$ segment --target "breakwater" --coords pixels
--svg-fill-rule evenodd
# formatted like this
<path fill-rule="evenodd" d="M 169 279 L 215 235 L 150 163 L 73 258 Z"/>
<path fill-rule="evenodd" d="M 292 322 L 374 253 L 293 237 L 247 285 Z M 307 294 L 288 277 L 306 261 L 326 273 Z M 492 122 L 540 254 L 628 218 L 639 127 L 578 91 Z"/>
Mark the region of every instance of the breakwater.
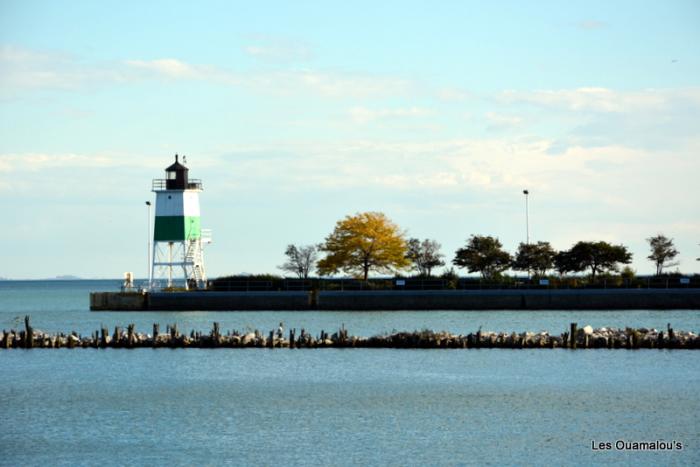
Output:
<path fill-rule="evenodd" d="M 578 323 L 571 323 L 568 330 L 556 336 L 545 331 L 537 332 L 506 333 L 478 330 L 474 333 L 458 334 L 428 330 L 408 332 L 398 332 L 368 337 L 352 336 L 344 326 L 331 334 L 323 330 L 315 336 L 305 330 L 288 329 L 288 335 L 281 326 L 266 333 L 256 330 L 222 332 L 219 323 L 214 322 L 210 333 L 195 332 L 182 333 L 176 324 L 169 325 L 162 334 L 159 324 L 154 322 L 151 334 L 137 332 L 133 323 L 124 328 L 116 326 L 112 334 L 105 326 L 86 337 L 74 332 L 53 334 L 35 330 L 26 316 L 24 330 L 1 331 L 0 340 L 0 349 L 67 348 L 260 348 L 347 348 L 452 349 L 490 348 L 527 349 L 553 349 L 558 348 L 583 349 L 700 349 L 700 336 L 692 332 L 674 330 L 669 323 L 665 331 L 642 328 L 593 328 L 589 326 L 578 327 Z"/>
<path fill-rule="evenodd" d="M 212 291 L 131 293 L 119 292 L 94 292 L 90 294 L 90 309 L 94 311 L 190 311 L 194 310 L 211 311 L 352 310 L 362 311 L 421 310 L 621 310 L 644 309 L 700 309 L 700 289 L 551 289 L 539 290 L 463 290 L 349 291 L 284 291 L 262 292 L 228 292 Z"/>

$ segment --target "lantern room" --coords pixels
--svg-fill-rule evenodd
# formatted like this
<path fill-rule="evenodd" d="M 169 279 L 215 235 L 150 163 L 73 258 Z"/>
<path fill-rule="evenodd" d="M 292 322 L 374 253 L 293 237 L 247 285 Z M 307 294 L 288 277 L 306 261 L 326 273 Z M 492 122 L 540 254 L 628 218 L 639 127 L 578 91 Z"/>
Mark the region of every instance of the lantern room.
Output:
<path fill-rule="evenodd" d="M 179 163 L 179 157 L 176 153 L 174 163 L 165 169 L 166 177 L 166 190 L 184 190 L 188 188 L 188 168 L 185 166 Z"/>

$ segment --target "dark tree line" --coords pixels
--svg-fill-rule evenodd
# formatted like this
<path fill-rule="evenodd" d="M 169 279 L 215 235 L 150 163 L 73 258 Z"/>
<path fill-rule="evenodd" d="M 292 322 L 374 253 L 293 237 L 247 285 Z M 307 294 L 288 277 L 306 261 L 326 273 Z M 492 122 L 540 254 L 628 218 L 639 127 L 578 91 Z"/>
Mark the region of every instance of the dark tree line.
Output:
<path fill-rule="evenodd" d="M 470 272 L 479 272 L 484 279 L 495 279 L 508 268 L 537 276 L 544 276 L 550 270 L 555 269 L 561 274 L 582 272 L 590 270 L 592 279 L 602 272 L 617 271 L 620 264 L 630 264 L 633 255 L 622 245 L 612 245 L 603 241 L 592 242 L 582 241 L 575 244 L 571 249 L 557 252 L 551 246 L 549 242 L 540 242 L 529 244 L 521 243 L 513 257 L 503 249 L 501 243 L 496 237 L 472 235 L 468 241 L 466 246 L 457 250 L 453 263 L 457 266 L 465 268 Z"/>
<path fill-rule="evenodd" d="M 589 271 L 593 280 L 601 273 L 618 271 L 620 265 L 632 263 L 632 255 L 624 245 L 616 245 L 603 241 L 580 241 L 567 250 L 555 251 L 549 242 L 521 243 L 513 257 L 503 249 L 501 243 L 496 237 L 472 235 L 468 241 L 466 246 L 457 250 L 453 263 L 457 266 L 466 268 L 470 272 L 479 272 L 483 278 L 492 279 L 508 269 L 526 272 L 535 276 L 545 276 L 549 270 L 555 270 L 561 275 Z M 652 253 L 647 258 L 654 262 L 657 275 L 661 275 L 664 268 L 672 267 L 680 264 L 672 260 L 679 254 L 672 240 L 659 233 L 658 235 L 647 239 Z"/>

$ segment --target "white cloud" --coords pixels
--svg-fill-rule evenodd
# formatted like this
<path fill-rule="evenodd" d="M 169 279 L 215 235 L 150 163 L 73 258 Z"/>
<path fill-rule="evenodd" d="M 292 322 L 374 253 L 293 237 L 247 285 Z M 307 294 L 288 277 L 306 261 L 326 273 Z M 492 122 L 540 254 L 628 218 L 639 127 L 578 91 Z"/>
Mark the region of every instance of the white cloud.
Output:
<path fill-rule="evenodd" d="M 398 78 L 347 73 L 333 73 L 309 71 L 291 72 L 286 75 L 299 82 L 307 88 L 329 97 L 356 97 L 389 96 L 402 94 L 409 90 L 410 82 Z"/>
<path fill-rule="evenodd" d="M 590 88 L 529 91 L 505 91 L 499 94 L 497 99 L 500 103 L 499 113 L 508 114 L 515 112 L 528 115 L 546 136 L 557 141 L 551 148 L 552 153 L 573 146 L 624 146 L 656 151 L 678 149 L 700 133 L 700 86 L 687 88 L 651 89 L 624 91 L 602 88 Z"/>
<path fill-rule="evenodd" d="M 360 124 L 364 124 L 381 119 L 426 117 L 432 114 L 430 110 L 414 106 L 406 108 L 382 109 L 372 109 L 360 106 L 357 106 L 349 109 L 348 113 L 354 122 Z"/>
<path fill-rule="evenodd" d="M 173 58 L 165 58 L 150 61 L 136 60 L 128 60 L 125 62 L 128 66 L 136 68 L 150 71 L 157 74 L 172 78 L 191 79 L 199 79 L 205 76 L 203 70 L 199 68 Z"/>
<path fill-rule="evenodd" d="M 14 97 L 32 89 L 60 89 L 79 90 L 87 86 L 103 86 L 145 80 L 199 80 L 225 86 L 240 86 L 275 95 L 297 95 L 304 92 L 326 97 L 348 99 L 400 95 L 411 89 L 410 81 L 398 78 L 346 72 L 315 70 L 298 70 L 267 72 L 258 72 L 231 70 L 206 64 L 193 64 L 174 58 L 162 58 L 151 60 L 130 59 L 119 62 L 85 63 L 73 56 L 5 46 L 0 49 L 0 89 L 5 97 Z M 264 54 L 270 51 L 254 47 L 249 53 Z"/>
<path fill-rule="evenodd" d="M 444 172 L 436 172 L 424 174 L 417 173 L 405 174 L 400 174 L 378 175 L 368 180 L 374 185 L 390 189 L 410 190 L 415 189 L 423 189 L 428 188 L 432 189 L 453 188 L 457 186 L 460 181 L 458 175 Z"/>
<path fill-rule="evenodd" d="M 416 143 L 394 143 L 370 141 L 353 141 L 334 144 L 302 144 L 286 143 L 280 146 L 259 147 L 257 151 L 234 151 L 230 157 L 240 173 L 257 173 L 265 185 L 298 189 L 331 188 L 372 185 L 389 189 L 413 190 L 427 187 L 451 191 L 469 191 L 485 193 L 516 192 L 528 186 L 542 196 L 563 196 L 581 201 L 595 199 L 600 203 L 611 206 L 629 206 L 637 203 L 631 193 L 644 194 L 652 173 L 665 173 L 671 177 L 687 177 L 687 173 L 698 169 L 698 163 L 692 157 L 694 150 L 690 148 L 682 154 L 655 153 L 614 145 L 594 148 L 572 147 L 555 156 L 548 153 L 552 142 L 545 139 L 523 142 L 512 142 L 495 139 L 466 139 Z M 261 158 L 260 154 L 276 154 Z"/>
<path fill-rule="evenodd" d="M 126 81 L 128 77 L 124 70 L 117 66 L 101 64 L 86 66 L 74 57 L 67 54 L 51 52 L 46 52 L 10 46 L 0 46 L 0 91 L 4 97 L 14 97 L 21 92 L 34 89 L 78 89 L 88 85 L 93 85 Z"/>
<path fill-rule="evenodd" d="M 202 70 L 175 59 L 161 59 L 149 61 L 137 60 L 129 60 L 122 62 L 84 63 L 75 56 L 54 52 L 47 52 L 8 46 L 2 46 L 0 50 L 0 85 L 5 92 L 33 89 L 63 89 L 78 90 L 87 86 L 102 86 L 144 79 L 150 76 L 163 76 L 171 78 L 199 78 L 202 74 Z"/>
<path fill-rule="evenodd" d="M 526 91 L 504 91 L 498 96 L 501 102 L 509 104 L 523 102 L 547 108 L 560 109 L 575 111 L 590 111 L 604 113 L 624 113 L 643 111 L 657 111 L 667 108 L 677 99 L 683 99 L 696 106 L 700 105 L 700 88 L 676 89 L 649 89 L 638 91 L 618 91 L 606 88 L 594 87 L 584 87 L 575 89 Z"/>
<path fill-rule="evenodd" d="M 442 101 L 453 102 L 462 102 L 473 96 L 471 94 L 465 91 L 455 88 L 441 88 L 436 91 L 436 97 Z"/>
<path fill-rule="evenodd" d="M 513 115 L 509 115 L 493 112 L 487 112 L 485 115 L 487 121 L 492 127 L 497 128 L 503 128 L 519 126 L 523 123 L 523 118 L 518 116 Z"/>
<path fill-rule="evenodd" d="M 100 155 L 56 154 L 25 153 L 23 154 L 0 154 L 0 172 L 32 172 L 56 168 L 74 168 L 97 167 L 112 167 L 120 164 L 117 159 Z"/>
<path fill-rule="evenodd" d="M 169 159 L 163 160 L 163 154 L 107 153 L 76 154 L 72 153 L 28 153 L 8 153 L 0 154 L 0 173 L 28 173 L 45 171 L 51 169 L 65 169 L 78 171 L 82 169 L 97 168 L 115 168 L 120 167 L 152 170 L 155 175 L 160 174 Z M 219 162 L 219 158 L 198 154 L 195 160 L 198 168 L 205 168 Z"/>
<path fill-rule="evenodd" d="M 339 72 L 328 72 L 312 70 L 302 70 L 267 72 L 239 72 L 206 65 L 195 65 L 173 59 L 161 59 L 163 60 L 141 61 L 132 60 L 127 62 L 130 66 L 151 71 L 154 77 L 162 76 L 168 78 L 206 80 L 216 84 L 242 86 L 279 95 L 295 95 L 301 92 L 308 92 L 325 97 L 342 98 L 359 98 L 394 95 L 404 93 L 410 86 L 407 81 L 395 78 Z"/>

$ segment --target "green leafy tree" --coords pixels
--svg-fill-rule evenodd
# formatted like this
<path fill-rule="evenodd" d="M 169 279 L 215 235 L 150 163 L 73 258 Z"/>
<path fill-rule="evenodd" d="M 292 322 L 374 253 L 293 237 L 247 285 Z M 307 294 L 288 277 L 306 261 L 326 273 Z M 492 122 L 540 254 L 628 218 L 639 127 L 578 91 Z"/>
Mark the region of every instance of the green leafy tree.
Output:
<path fill-rule="evenodd" d="M 617 271 L 618 264 L 627 264 L 631 263 L 632 255 L 624 245 L 612 245 L 604 241 L 592 242 L 579 241 L 571 249 L 565 252 L 561 252 L 555 257 L 555 261 L 557 268 L 560 272 L 580 272 L 589 269 L 591 270 L 591 279 L 595 280 L 596 274 L 607 271 Z"/>
<path fill-rule="evenodd" d="M 530 272 L 533 271 L 536 276 L 542 276 L 546 275 L 546 271 L 553 268 L 554 264 L 554 260 L 556 253 L 549 242 L 540 242 L 530 244 L 520 243 L 513 262 L 513 268 L 517 270 Z"/>
<path fill-rule="evenodd" d="M 334 274 L 341 271 L 366 279 L 371 271 L 376 271 L 382 273 L 390 273 L 409 267 L 411 262 L 406 258 L 407 245 L 402 231 L 382 213 L 376 212 L 363 212 L 337 222 L 334 230 L 320 246 L 320 250 L 326 253 L 326 257 L 320 260 L 317 264 L 318 274 L 325 275 Z"/>
<path fill-rule="evenodd" d="M 620 272 L 620 276 L 624 279 L 628 281 L 630 281 L 635 278 L 636 272 L 634 269 L 629 266 L 625 266 Z"/>
<path fill-rule="evenodd" d="M 655 264 L 656 270 L 656 275 L 661 275 L 664 268 L 676 266 L 680 263 L 672 261 L 679 253 L 676 249 L 673 243 L 673 240 L 668 238 L 661 234 L 656 235 L 658 236 L 647 238 L 650 247 L 651 253 L 647 258 L 651 260 Z"/>
<path fill-rule="evenodd" d="M 578 272 L 582 270 L 580 265 L 574 258 L 569 250 L 564 250 L 556 253 L 553 259 L 554 263 L 554 268 L 558 271 L 560 275 L 564 275 L 570 272 Z"/>
<path fill-rule="evenodd" d="M 291 244 L 286 247 L 285 254 L 287 258 L 285 263 L 278 268 L 294 274 L 295 274 L 301 279 L 307 279 L 314 268 L 318 257 L 318 250 L 317 246 L 313 245 L 298 246 Z"/>
<path fill-rule="evenodd" d="M 510 254 L 503 250 L 501 242 L 496 238 L 489 236 L 472 235 L 467 241 L 466 246 L 457 250 L 456 255 L 452 262 L 455 266 L 467 268 L 469 272 L 479 272 L 484 279 L 493 279 L 509 268 L 512 260 Z"/>
<path fill-rule="evenodd" d="M 408 250 L 406 256 L 413 264 L 414 268 L 418 271 L 419 275 L 425 277 L 431 277 L 432 270 L 436 267 L 444 266 L 445 262 L 441 259 L 445 256 L 440 253 L 441 244 L 434 240 L 426 239 L 422 241 L 416 238 L 412 238 L 408 240 L 407 246 Z"/>

